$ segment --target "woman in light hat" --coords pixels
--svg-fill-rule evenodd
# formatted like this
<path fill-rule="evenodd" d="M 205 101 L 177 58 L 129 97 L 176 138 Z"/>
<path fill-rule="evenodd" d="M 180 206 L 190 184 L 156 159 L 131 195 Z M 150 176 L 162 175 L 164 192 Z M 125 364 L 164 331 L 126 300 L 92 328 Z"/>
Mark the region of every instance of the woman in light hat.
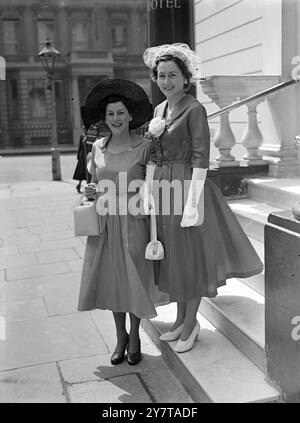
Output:
<path fill-rule="evenodd" d="M 128 185 L 135 180 L 144 180 L 146 164 L 149 159 L 151 142 L 130 131 L 139 127 L 152 118 L 152 107 L 144 90 L 133 82 L 121 79 L 107 79 L 96 85 L 88 95 L 84 109 L 85 118 L 91 124 L 103 119 L 109 127 L 111 134 L 98 140 L 93 144 L 90 166 L 92 177 L 92 184 L 85 186 L 85 196 L 89 198 L 96 195 L 96 184 L 100 185 L 104 180 L 113 182 L 116 191 L 112 193 L 116 201 L 116 209 L 100 215 L 102 232 L 100 236 L 88 236 L 83 265 L 78 310 L 105 309 L 112 310 L 116 327 L 117 345 L 111 360 L 111 364 L 118 364 L 124 361 L 126 348 L 128 364 L 133 365 L 138 363 L 141 359 L 139 331 L 140 319 L 155 317 L 156 313 L 150 293 L 154 286 L 153 273 L 153 262 L 145 260 L 145 248 L 149 240 L 149 217 L 142 214 L 134 215 L 127 211 L 128 202 L 135 193 L 128 191 Z M 129 313 L 131 326 L 128 335 L 125 324 L 127 311 Z M 101 210 L 101 195 L 97 201 Z M 124 186 L 125 175 L 127 180 Z"/>
<path fill-rule="evenodd" d="M 153 137 L 156 150 L 156 167 L 149 165 L 147 191 L 153 190 L 158 212 L 157 221 L 157 229 L 158 239 L 164 244 L 165 258 L 159 262 L 153 263 L 158 267 L 156 273 L 159 290 L 170 295 L 170 301 L 177 301 L 177 318 L 170 331 L 161 335 L 160 339 L 167 341 L 179 339 L 175 347 L 176 352 L 184 352 L 191 349 L 199 334 L 200 326 L 197 320 L 197 312 L 202 297 L 216 297 L 217 288 L 226 284 L 226 279 L 233 277 L 243 278 L 262 272 L 263 265 L 233 213 L 227 204 L 218 188 L 206 176 L 209 165 L 210 139 L 206 110 L 194 97 L 186 93 L 192 79 L 198 74 L 199 62 L 195 53 L 186 44 L 176 43 L 148 48 L 144 54 L 144 62 L 151 71 L 152 78 L 167 99 L 157 106 L 154 112 L 154 119 L 150 122 L 149 130 Z M 156 191 L 149 181 L 153 178 L 153 183 L 165 181 L 171 182 L 180 181 L 181 185 L 170 191 L 170 199 Z M 173 204 L 173 211 L 166 213 L 165 204 Z M 184 192 L 187 180 L 190 187 Z M 180 187 L 185 195 L 178 193 Z"/>

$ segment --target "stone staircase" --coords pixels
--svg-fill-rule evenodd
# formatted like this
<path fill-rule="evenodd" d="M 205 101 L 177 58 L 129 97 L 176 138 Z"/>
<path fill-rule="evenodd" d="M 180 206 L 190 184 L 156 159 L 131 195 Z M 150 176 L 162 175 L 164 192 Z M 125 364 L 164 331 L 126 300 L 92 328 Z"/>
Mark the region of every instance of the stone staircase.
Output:
<path fill-rule="evenodd" d="M 201 328 L 199 339 L 191 350 L 183 354 L 177 354 L 174 350 L 176 341 L 168 343 L 159 341 L 159 335 L 169 329 L 176 316 L 176 303 L 157 308 L 158 315 L 154 320 L 142 322 L 144 329 L 161 350 L 168 364 L 195 402 L 230 403 L 274 402 L 283 401 L 280 391 L 267 380 L 266 373 L 264 312 L 264 273 L 245 279 L 229 279 L 226 285 L 218 290 L 219 295 L 213 299 L 203 298 L 198 313 L 198 318 Z M 300 179 L 286 179 L 278 180 L 268 177 L 248 179 L 248 198 L 228 202 L 260 257 L 264 262 L 264 229 L 269 213 L 290 208 L 296 202 L 300 201 Z"/>

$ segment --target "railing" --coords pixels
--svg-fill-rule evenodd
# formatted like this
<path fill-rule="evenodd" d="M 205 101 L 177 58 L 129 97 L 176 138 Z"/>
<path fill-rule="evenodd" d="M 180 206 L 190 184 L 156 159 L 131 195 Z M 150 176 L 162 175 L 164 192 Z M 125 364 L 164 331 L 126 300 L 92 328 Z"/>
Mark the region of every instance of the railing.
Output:
<path fill-rule="evenodd" d="M 247 126 L 241 138 L 241 143 L 247 151 L 243 158 L 249 166 L 250 164 L 258 165 L 267 163 L 259 153 L 259 149 L 262 145 L 264 140 L 257 121 L 257 106 L 264 100 L 266 96 L 274 93 L 298 82 L 297 78 L 279 83 L 280 77 L 275 75 L 257 75 L 253 76 L 241 75 L 232 76 L 228 75 L 217 75 L 210 77 L 201 79 L 200 82 L 204 93 L 210 97 L 212 101 L 220 107 L 218 111 L 208 114 L 208 119 L 212 119 L 220 116 L 220 124 L 218 129 L 214 138 L 214 144 L 220 153 L 215 159 L 217 163 L 218 167 L 237 166 L 241 163 L 232 154 L 231 150 L 236 144 L 235 136 L 231 128 L 229 120 L 229 112 L 242 106 L 246 105 L 248 109 L 248 121 Z M 235 101 L 237 98 L 242 100 Z"/>
<path fill-rule="evenodd" d="M 296 79 L 292 79 L 287 81 L 286 81 L 264 90 L 258 93 L 233 103 L 232 104 L 221 109 L 215 112 L 208 114 L 207 119 L 211 119 L 225 113 L 230 111 L 257 99 L 268 95 L 271 94 L 298 82 L 300 81 Z M 205 79 L 204 77 L 203 80 Z"/>

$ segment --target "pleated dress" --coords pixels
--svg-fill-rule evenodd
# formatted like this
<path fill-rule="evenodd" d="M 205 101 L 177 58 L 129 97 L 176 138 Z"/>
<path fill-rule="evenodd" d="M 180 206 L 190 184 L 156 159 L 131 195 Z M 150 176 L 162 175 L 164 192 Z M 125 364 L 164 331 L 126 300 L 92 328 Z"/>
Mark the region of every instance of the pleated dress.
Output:
<path fill-rule="evenodd" d="M 199 297 L 215 297 L 217 293 L 217 288 L 226 284 L 226 280 L 233 277 L 246 278 L 259 273 L 263 270 L 263 264 L 227 203 L 218 187 L 207 177 L 204 186 L 204 219 L 202 225 L 182 228 L 180 224 L 187 193 L 182 189 L 182 206 L 180 214 L 178 210 L 178 196 L 175 200 L 176 188 L 169 190 L 170 213 L 166 213 L 165 207 L 166 193 L 159 189 L 155 195 L 155 201 L 157 205 L 157 230 L 158 238 L 164 246 L 165 256 L 163 260 L 154 263 L 155 269 L 155 281 L 161 291 L 169 294 L 170 301 L 184 301 Z M 210 140 L 205 108 L 191 95 L 185 95 L 176 105 L 162 135 L 155 140 L 151 155 L 151 160 L 156 162 L 154 180 L 160 183 L 164 180 L 170 182 L 179 181 L 183 186 L 185 181 L 191 180 L 193 168 L 208 168 Z M 166 101 L 156 107 L 154 116 L 165 117 L 167 105 Z"/>
<path fill-rule="evenodd" d="M 127 207 L 138 190 L 134 191 L 130 184 L 136 182 L 140 186 L 145 177 L 145 166 L 148 160 L 151 142 L 135 134 L 131 134 L 131 147 L 123 152 L 115 154 L 109 152 L 106 148 L 109 136 L 98 140 L 93 145 L 90 171 L 100 182 L 111 181 L 116 188 L 115 197 L 115 203 L 107 214 L 100 216 L 102 234 L 98 236 L 88 236 L 83 264 L 78 306 L 79 311 L 98 309 L 103 309 L 115 312 L 127 312 L 132 313 L 141 318 L 151 318 L 156 316 L 154 301 L 159 301 L 158 290 L 154 283 L 153 262 L 145 259 L 145 247 L 150 240 L 149 217 L 142 213 L 132 214 L 126 212 Z"/>

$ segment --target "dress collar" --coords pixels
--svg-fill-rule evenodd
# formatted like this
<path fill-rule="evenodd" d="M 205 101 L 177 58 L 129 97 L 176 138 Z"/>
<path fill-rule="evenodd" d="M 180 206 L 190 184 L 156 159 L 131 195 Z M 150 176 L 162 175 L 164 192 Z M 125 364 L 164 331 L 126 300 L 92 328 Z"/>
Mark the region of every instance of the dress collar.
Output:
<path fill-rule="evenodd" d="M 129 149 L 132 149 L 136 147 L 142 143 L 142 137 L 134 133 L 130 133 L 130 145 Z M 107 146 L 109 139 L 110 141 L 111 135 L 111 134 L 101 138 L 97 139 L 96 142 L 98 147 L 102 150 L 104 150 Z"/>
<path fill-rule="evenodd" d="M 169 119 L 167 120 L 168 122 L 173 121 L 179 117 L 192 103 L 197 101 L 192 95 L 188 94 L 186 95 L 185 95 L 176 103 Z M 165 100 L 165 101 L 158 105 L 157 108 L 156 116 L 165 117 L 167 108 L 167 100 Z"/>

